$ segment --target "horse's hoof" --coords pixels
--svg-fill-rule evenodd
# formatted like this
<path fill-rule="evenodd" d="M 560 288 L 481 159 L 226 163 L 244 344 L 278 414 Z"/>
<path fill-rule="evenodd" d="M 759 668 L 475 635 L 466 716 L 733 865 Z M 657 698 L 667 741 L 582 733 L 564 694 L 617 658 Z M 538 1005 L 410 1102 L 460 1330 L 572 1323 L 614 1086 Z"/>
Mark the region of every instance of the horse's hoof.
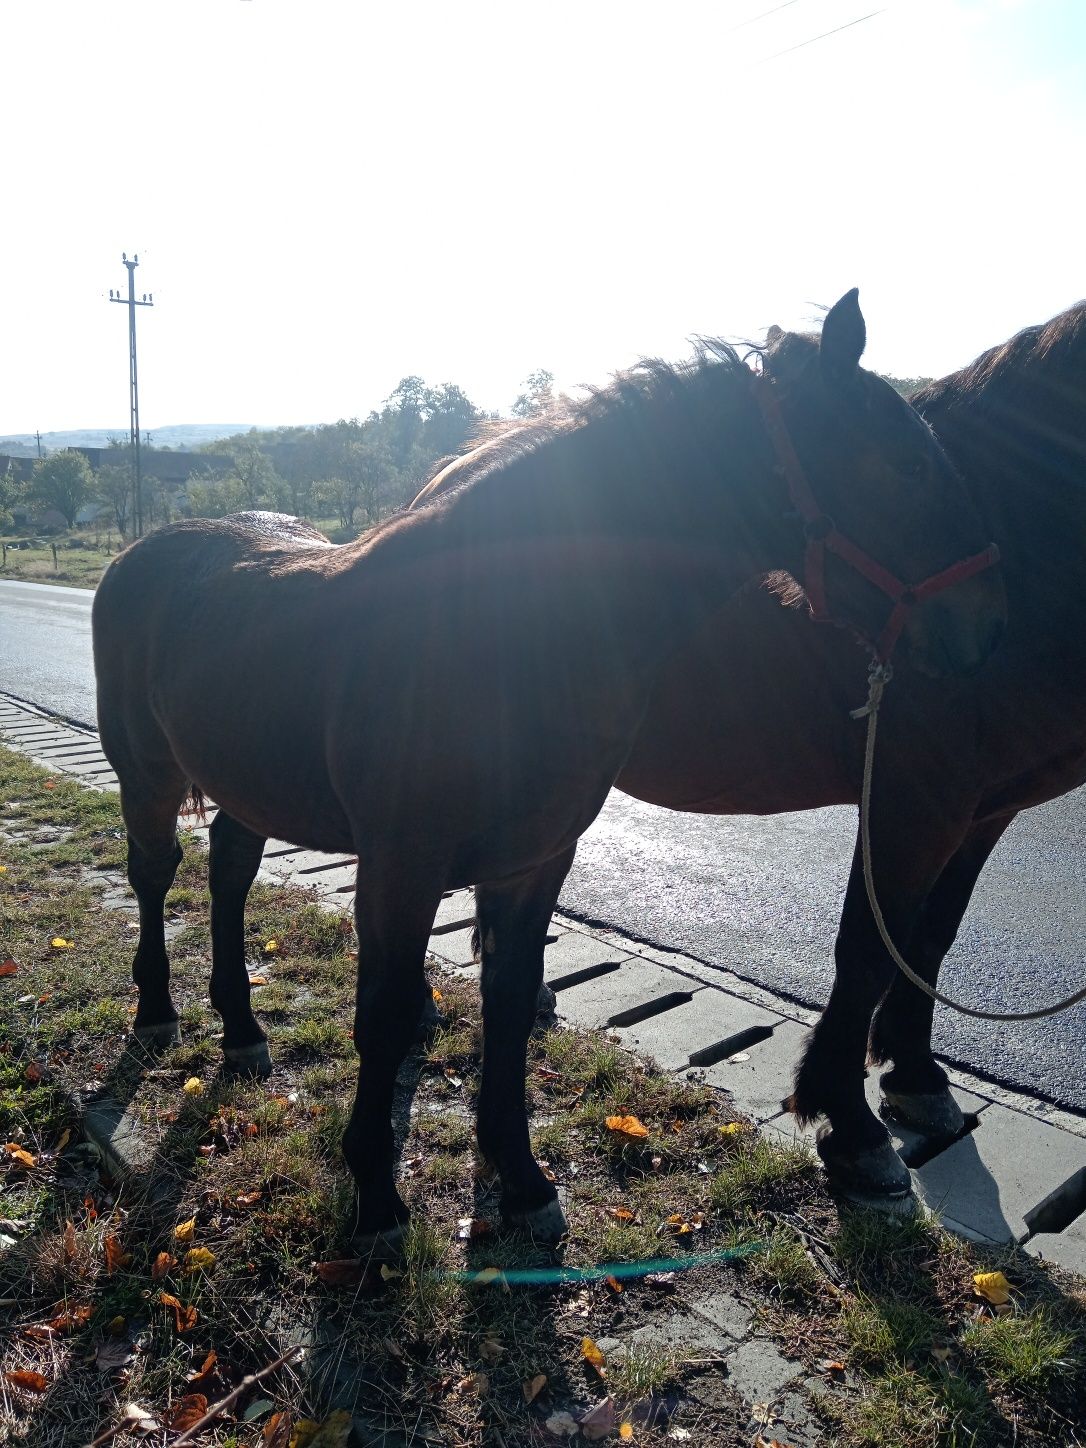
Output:
<path fill-rule="evenodd" d="M 913 1197 L 912 1178 L 908 1168 L 889 1141 L 885 1140 L 877 1146 L 849 1154 L 836 1150 L 832 1131 L 818 1139 L 817 1148 L 833 1191 L 849 1200 L 871 1205 L 877 1201 L 886 1204 Z"/>
<path fill-rule="evenodd" d="M 267 1041 L 260 1041 L 247 1046 L 228 1048 L 224 1046 L 223 1053 L 226 1067 L 231 1074 L 262 1079 L 268 1077 L 272 1071 L 272 1059 Z"/>
<path fill-rule="evenodd" d="M 937 1139 L 958 1137 L 966 1128 L 965 1117 L 949 1089 L 928 1093 L 912 1093 L 898 1092 L 882 1087 L 881 1115 L 926 1136 Z"/>
<path fill-rule="evenodd" d="M 568 1233 L 568 1224 L 559 1202 L 555 1198 L 542 1206 L 528 1211 L 507 1213 L 506 1218 L 507 1225 L 530 1236 L 536 1245 L 556 1247 L 564 1240 Z"/>
<path fill-rule="evenodd" d="M 405 1254 L 406 1224 L 398 1224 L 377 1232 L 356 1234 L 351 1240 L 351 1250 L 362 1261 L 373 1265 L 401 1263 Z"/>
<path fill-rule="evenodd" d="M 166 1049 L 181 1043 L 180 1025 L 178 1020 L 155 1025 L 133 1026 L 133 1034 L 137 1042 L 146 1050 L 150 1052 Z"/>

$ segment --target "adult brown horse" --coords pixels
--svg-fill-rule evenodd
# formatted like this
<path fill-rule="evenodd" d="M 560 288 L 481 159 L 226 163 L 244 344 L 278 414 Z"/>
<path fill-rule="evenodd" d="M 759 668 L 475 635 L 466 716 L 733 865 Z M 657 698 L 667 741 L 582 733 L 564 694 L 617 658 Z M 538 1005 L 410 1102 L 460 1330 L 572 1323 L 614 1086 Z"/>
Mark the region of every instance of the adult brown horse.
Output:
<path fill-rule="evenodd" d="M 1078 585 L 1086 552 L 1086 302 L 1025 331 L 912 398 L 958 466 L 1002 554 L 1009 607 L 1008 635 L 990 663 L 973 678 L 948 684 L 900 674 L 882 705 L 872 807 L 872 840 L 877 894 L 893 938 L 909 961 L 934 985 L 988 856 L 1018 811 L 1052 798 L 1086 781 L 1086 602 Z M 865 728 L 848 714 L 864 698 L 867 657 L 842 631 L 814 627 L 807 608 L 784 608 L 764 589 L 749 589 L 706 622 L 696 637 L 666 665 L 616 785 L 637 798 L 673 809 L 720 814 L 767 814 L 859 801 Z M 836 984 L 801 1065 L 790 1104 L 801 1121 L 827 1116 L 833 1128 L 820 1145 L 828 1169 L 848 1190 L 894 1195 L 910 1190 L 908 1174 L 866 1101 L 861 1084 L 870 1029 L 870 1060 L 893 1065 L 880 1081 L 886 1109 L 920 1132 L 939 1138 L 956 1135 L 965 1125 L 931 1049 L 932 1002 L 896 972 L 873 928 L 857 847 L 835 950 Z"/>
<path fill-rule="evenodd" d="M 359 1251 L 395 1251 L 408 1213 L 396 1190 L 390 1110 L 395 1075 L 420 1017 L 428 936 L 442 891 L 474 882 L 486 951 L 483 973 L 484 1062 L 478 1109 L 478 1143 L 500 1172 L 506 1217 L 550 1241 L 565 1230 L 555 1193 L 531 1155 L 524 1101 L 525 1047 L 535 1012 L 547 923 L 579 836 L 597 814 L 629 751 L 660 667 L 748 579 L 775 567 L 798 570 L 809 543 L 797 507 L 810 512 L 807 489 L 835 519 L 858 567 L 831 556 L 824 577 L 833 614 L 874 637 L 886 623 L 886 600 L 869 576 L 921 580 L 985 549 L 987 538 L 959 480 L 923 422 L 884 382 L 859 368 L 865 329 L 854 291 L 828 313 L 821 340 L 782 334 L 766 352 L 761 378 L 722 345 L 687 367 L 644 366 L 559 419 L 489 447 L 441 500 L 338 549 L 298 521 L 262 514 L 179 524 L 135 544 L 110 566 L 94 600 L 93 622 L 101 742 L 120 780 L 131 881 L 139 900 L 136 1035 L 149 1044 L 177 1036 L 163 933 L 163 902 L 179 860 L 175 817 L 191 784 L 220 804 L 211 832 L 212 1002 L 223 1018 L 225 1058 L 237 1069 L 267 1069 L 267 1041 L 250 1008 L 242 911 L 267 835 L 357 855 L 358 994 L 354 1037 L 361 1065 L 343 1152 L 357 1184 Z M 902 613 L 905 651 L 932 672 L 967 672 L 982 664 L 1004 624 L 1004 596 L 997 570 L 983 571 Z"/>

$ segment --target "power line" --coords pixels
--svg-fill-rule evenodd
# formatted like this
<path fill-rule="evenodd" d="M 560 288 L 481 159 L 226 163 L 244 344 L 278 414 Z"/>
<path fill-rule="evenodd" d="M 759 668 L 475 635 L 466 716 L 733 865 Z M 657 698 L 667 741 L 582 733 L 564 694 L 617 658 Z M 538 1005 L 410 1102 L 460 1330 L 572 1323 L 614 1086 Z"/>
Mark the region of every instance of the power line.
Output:
<path fill-rule="evenodd" d="M 776 5 L 771 8 L 745 20 L 723 32 L 725 34 L 730 34 L 757 22 L 798 2 L 798 0 L 783 0 L 783 3 Z"/>
<path fill-rule="evenodd" d="M 764 64 L 771 60 L 803 48 L 856 25 L 885 12 L 885 6 L 875 11 L 821 33 L 795 45 L 791 46 L 767 56 L 758 64 Z"/>

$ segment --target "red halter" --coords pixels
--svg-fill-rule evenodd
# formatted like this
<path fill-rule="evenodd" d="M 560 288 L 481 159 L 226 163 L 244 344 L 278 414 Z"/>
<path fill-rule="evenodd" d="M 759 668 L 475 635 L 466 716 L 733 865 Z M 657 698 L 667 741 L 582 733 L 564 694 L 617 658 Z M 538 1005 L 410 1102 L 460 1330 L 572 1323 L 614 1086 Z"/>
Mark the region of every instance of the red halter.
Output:
<path fill-rule="evenodd" d="M 814 621 L 833 622 L 826 600 L 824 572 L 826 551 L 833 552 L 893 600 L 893 610 L 873 647 L 879 662 L 888 662 L 911 609 L 916 605 L 999 562 L 999 548 L 993 543 L 981 552 L 964 559 L 914 585 L 906 584 L 838 530 L 833 520 L 818 506 L 790 437 L 770 378 L 764 374 L 755 378 L 754 392 L 780 467 L 788 483 L 790 499 L 803 521 L 807 541 L 803 584 Z"/>

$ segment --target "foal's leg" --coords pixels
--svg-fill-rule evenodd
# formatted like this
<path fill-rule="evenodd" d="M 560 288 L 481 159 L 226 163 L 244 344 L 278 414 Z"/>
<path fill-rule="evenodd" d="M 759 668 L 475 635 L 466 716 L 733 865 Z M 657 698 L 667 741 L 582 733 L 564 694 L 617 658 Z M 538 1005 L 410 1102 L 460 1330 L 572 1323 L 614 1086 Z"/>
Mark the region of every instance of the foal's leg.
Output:
<path fill-rule="evenodd" d="M 251 1010 L 249 980 L 245 965 L 244 914 L 246 898 L 260 866 L 265 840 L 220 810 L 209 829 L 212 961 L 210 996 L 212 1004 L 223 1020 L 223 1054 L 228 1067 L 241 1074 L 264 1076 L 271 1072 L 271 1058 L 266 1037 Z"/>
<path fill-rule="evenodd" d="M 897 971 L 890 988 L 877 1010 L 871 1031 L 870 1060 L 877 1065 L 892 1060 L 893 1068 L 882 1076 L 880 1084 L 887 1108 L 903 1123 L 931 1137 L 957 1136 L 965 1127 L 962 1113 L 950 1092 L 947 1075 L 933 1057 L 931 1043 L 934 1002 Z M 1010 815 L 975 826 L 946 866 L 925 903 L 907 960 L 931 985 L 937 984 L 940 966 L 955 939 L 984 864 L 1015 815 Z"/>
<path fill-rule="evenodd" d="M 546 936 L 552 913 L 575 854 L 572 848 L 533 871 L 510 880 L 476 887 L 478 932 L 482 949 L 483 1063 L 477 1126 L 480 1151 L 499 1170 L 506 1220 L 529 1231 L 536 1241 L 555 1245 L 566 1233 L 566 1223 L 554 1185 L 545 1178 L 531 1152 L 525 1101 L 526 1047 L 536 1015 L 542 981 Z"/>
<path fill-rule="evenodd" d="M 153 790 L 127 783 L 121 774 L 121 801 L 127 836 L 127 874 L 138 901 L 140 931 L 131 973 L 139 993 L 133 1032 L 139 1042 L 150 1050 L 174 1044 L 180 1039 L 179 1018 L 170 993 L 170 967 L 165 945 L 164 902 L 182 857 L 176 831 L 177 816 L 187 785 L 179 771 L 171 779 L 165 769 Z"/>
<path fill-rule="evenodd" d="M 360 854 L 356 898 L 356 923 L 359 947 L 354 1042 L 359 1058 L 358 1083 L 353 1109 L 343 1139 L 343 1154 L 358 1188 L 354 1249 L 361 1257 L 381 1259 L 398 1256 L 409 1213 L 397 1190 L 394 1177 L 394 1141 L 391 1114 L 397 1072 L 417 1032 L 426 987 L 424 966 L 429 935 L 444 885 L 437 872 L 427 878 L 409 878 L 405 869 L 389 878 L 390 869 L 401 861 L 367 861 Z"/>

